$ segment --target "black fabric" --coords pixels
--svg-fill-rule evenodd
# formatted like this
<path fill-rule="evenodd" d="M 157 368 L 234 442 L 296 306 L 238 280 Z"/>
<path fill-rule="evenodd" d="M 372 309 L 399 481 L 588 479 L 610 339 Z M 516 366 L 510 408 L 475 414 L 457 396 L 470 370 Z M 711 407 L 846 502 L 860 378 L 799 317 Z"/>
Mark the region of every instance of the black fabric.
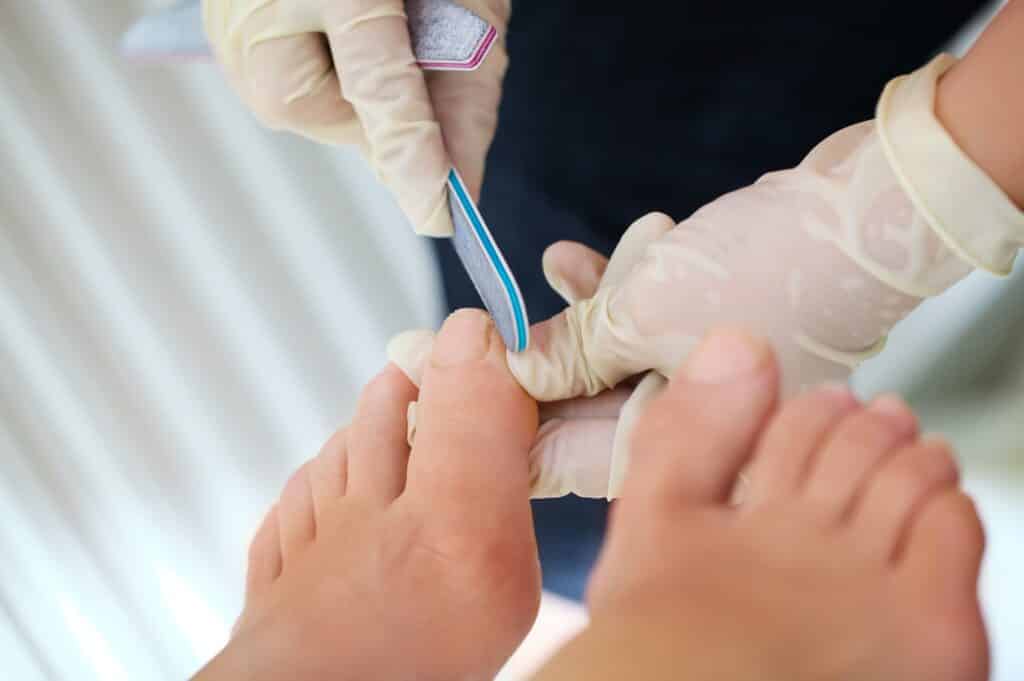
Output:
<path fill-rule="evenodd" d="M 545 319 L 564 305 L 545 285 L 540 264 L 544 247 L 557 240 L 575 239 L 608 253 L 632 220 L 658 209 L 680 221 L 714 197 L 750 183 L 765 172 L 794 165 L 821 139 L 844 126 L 872 117 L 877 96 L 888 79 L 923 65 L 986 2 L 947 2 L 859 0 L 855 2 L 632 2 L 513 0 L 513 19 L 507 36 L 512 63 L 506 79 L 498 132 L 490 156 L 481 209 L 520 282 L 533 321 Z M 604 504 L 571 498 L 534 505 L 546 587 L 579 598 L 604 525 Z M 480 306 L 480 302 L 446 242 L 437 243 L 449 307 Z"/>

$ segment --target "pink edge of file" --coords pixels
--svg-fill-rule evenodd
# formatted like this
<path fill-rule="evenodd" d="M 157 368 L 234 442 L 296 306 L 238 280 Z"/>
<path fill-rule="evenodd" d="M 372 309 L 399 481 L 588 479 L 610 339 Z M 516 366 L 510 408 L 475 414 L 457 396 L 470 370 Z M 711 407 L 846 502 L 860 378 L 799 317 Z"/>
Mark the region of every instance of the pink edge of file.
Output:
<path fill-rule="evenodd" d="M 418 62 L 421 67 L 425 69 L 446 70 L 474 70 L 483 62 L 490 50 L 497 36 L 497 31 L 495 27 L 491 26 L 481 42 L 478 48 L 474 53 L 469 60 L 460 62 L 456 61 L 424 61 Z"/>

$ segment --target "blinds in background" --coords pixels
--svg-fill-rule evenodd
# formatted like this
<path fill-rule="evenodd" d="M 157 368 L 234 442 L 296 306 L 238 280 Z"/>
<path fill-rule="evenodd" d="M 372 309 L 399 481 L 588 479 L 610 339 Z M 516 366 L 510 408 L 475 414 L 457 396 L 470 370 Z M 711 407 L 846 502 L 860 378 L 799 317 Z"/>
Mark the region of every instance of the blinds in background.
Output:
<path fill-rule="evenodd" d="M 387 337 L 404 328 L 437 324 L 441 298 L 431 255 L 355 155 L 263 131 L 228 90 L 213 65 L 142 66 L 123 63 L 115 53 L 120 32 L 155 3 L 0 2 L 0 514 L 0 647 L 5 679 L 182 679 L 221 645 L 239 605 L 247 537 L 289 471 L 310 455 L 349 414 L 358 389 L 384 362 Z"/>

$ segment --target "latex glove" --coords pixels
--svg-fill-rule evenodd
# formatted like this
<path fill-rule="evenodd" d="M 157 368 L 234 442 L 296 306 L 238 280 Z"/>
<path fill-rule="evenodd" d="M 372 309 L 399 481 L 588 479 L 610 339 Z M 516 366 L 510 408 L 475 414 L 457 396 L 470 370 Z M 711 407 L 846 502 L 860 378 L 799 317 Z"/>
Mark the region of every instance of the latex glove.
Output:
<path fill-rule="evenodd" d="M 623 467 L 626 440 L 643 406 L 665 383 L 659 375 L 653 374 L 641 380 L 637 387 L 621 386 L 593 397 L 541 404 L 538 437 L 530 453 L 533 498 L 560 497 L 570 493 L 585 497 L 601 498 L 617 496 L 618 485 L 610 487 L 609 481 L 620 477 L 614 470 Z M 609 261 L 595 251 L 576 243 L 562 242 L 549 247 L 544 256 L 544 272 L 551 286 L 569 302 L 594 295 L 600 288 L 615 285 L 632 269 L 650 243 L 672 228 L 673 222 L 664 215 L 653 214 L 638 221 L 626 232 Z M 407 374 L 413 383 L 420 385 L 425 363 L 429 358 L 434 335 L 430 330 L 415 330 L 399 334 L 388 345 L 388 357 Z M 412 403 L 408 415 L 410 443 L 415 437 L 416 408 Z"/>
<path fill-rule="evenodd" d="M 651 244 L 641 262 L 619 282 L 531 329 L 531 349 L 509 356 L 510 367 L 526 390 L 540 402 L 597 394 L 649 368 L 669 377 L 709 326 L 739 324 L 772 341 L 779 356 L 786 395 L 824 381 L 845 380 L 857 363 L 879 351 L 890 328 L 928 297 L 942 292 L 976 267 L 1006 275 L 1024 238 L 1024 217 L 991 180 L 961 152 L 933 115 L 935 81 L 955 60 L 944 55 L 916 73 L 889 83 L 879 103 L 877 120 L 849 127 L 825 139 L 796 168 L 767 175 L 751 186 L 719 198 Z"/>
<path fill-rule="evenodd" d="M 484 63 L 474 72 L 423 72 L 416 64 L 410 43 L 403 0 L 203 0 L 204 23 L 212 49 L 237 91 L 264 124 L 276 129 L 286 129 L 325 144 L 359 145 L 380 178 L 390 189 L 419 234 L 447 237 L 453 233 L 445 186 L 449 169 L 456 166 L 475 199 L 479 196 L 485 158 L 495 131 L 502 83 L 508 61 L 503 38 L 509 15 L 509 0 L 464 0 L 460 3 L 496 27 L 500 34 Z"/>

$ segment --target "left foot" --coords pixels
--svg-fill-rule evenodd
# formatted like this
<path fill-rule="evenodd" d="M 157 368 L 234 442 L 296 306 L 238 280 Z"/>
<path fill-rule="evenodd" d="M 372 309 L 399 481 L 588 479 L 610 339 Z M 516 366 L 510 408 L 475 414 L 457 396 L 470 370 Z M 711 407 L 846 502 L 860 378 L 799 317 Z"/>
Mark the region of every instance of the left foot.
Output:
<path fill-rule="evenodd" d="M 420 391 L 392 364 L 363 391 L 355 420 L 289 480 L 277 505 L 269 512 L 251 545 L 245 609 L 230 644 L 198 679 L 288 678 L 297 681 L 328 679 L 491 679 L 532 626 L 540 600 L 540 574 L 529 503 L 528 453 L 537 431 L 537 409 L 506 369 L 505 350 L 489 318 L 479 311 L 460 311 L 448 319 L 433 348 Z M 417 438 L 411 450 L 407 443 L 406 413 L 409 403 L 419 400 Z"/>
<path fill-rule="evenodd" d="M 882 398 L 863 408 L 845 388 L 820 389 L 792 400 L 774 414 L 779 371 L 767 346 L 739 334 L 724 334 L 705 342 L 639 420 L 633 443 L 632 466 L 611 522 L 609 537 L 589 588 L 592 627 L 555 659 L 540 679 L 674 679 L 732 681 L 981 681 L 987 676 L 987 644 L 976 593 L 984 537 L 972 503 L 958 490 L 956 465 L 946 444 L 919 436 L 913 413 L 896 398 Z M 729 501 L 742 469 L 749 469 L 750 482 L 739 507 Z"/>

